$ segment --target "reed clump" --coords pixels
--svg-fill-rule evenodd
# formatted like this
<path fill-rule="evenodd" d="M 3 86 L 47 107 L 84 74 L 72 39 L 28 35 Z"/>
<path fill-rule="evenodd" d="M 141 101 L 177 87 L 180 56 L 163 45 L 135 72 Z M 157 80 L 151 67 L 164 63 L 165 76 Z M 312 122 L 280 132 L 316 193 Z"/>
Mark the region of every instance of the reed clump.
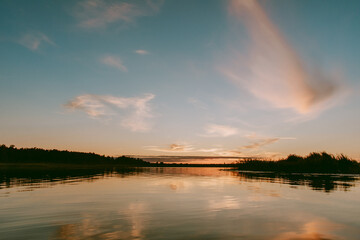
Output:
<path fill-rule="evenodd" d="M 276 172 L 299 173 L 345 173 L 356 174 L 360 173 L 360 163 L 342 154 L 337 156 L 323 152 L 319 153 L 313 152 L 308 155 L 304 157 L 292 154 L 285 158 L 277 161 L 268 160 L 250 159 L 242 160 L 237 162 L 237 169 L 241 170 L 254 171 L 269 171 Z"/>

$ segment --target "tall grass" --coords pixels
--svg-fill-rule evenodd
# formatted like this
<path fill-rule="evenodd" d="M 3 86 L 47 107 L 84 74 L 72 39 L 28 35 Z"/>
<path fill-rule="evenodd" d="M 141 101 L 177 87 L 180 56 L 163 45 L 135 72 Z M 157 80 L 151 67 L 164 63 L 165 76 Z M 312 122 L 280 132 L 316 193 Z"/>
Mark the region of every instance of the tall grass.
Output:
<path fill-rule="evenodd" d="M 342 154 L 337 156 L 323 152 L 320 153 L 314 152 L 304 157 L 292 154 L 287 157 L 287 158 L 276 161 L 263 160 L 251 159 L 239 161 L 237 163 L 237 168 L 240 170 L 263 171 L 285 172 L 304 173 L 360 173 L 360 165 L 357 161 L 353 160 Z"/>

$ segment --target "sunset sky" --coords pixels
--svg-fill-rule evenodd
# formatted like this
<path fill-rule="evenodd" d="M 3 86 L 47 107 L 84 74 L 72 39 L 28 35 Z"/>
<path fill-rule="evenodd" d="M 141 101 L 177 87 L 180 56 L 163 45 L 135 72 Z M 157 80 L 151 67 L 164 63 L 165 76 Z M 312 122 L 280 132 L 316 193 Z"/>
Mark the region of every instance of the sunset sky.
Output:
<path fill-rule="evenodd" d="M 235 157 L 256 156 L 279 158 L 291 153 L 304 155 L 314 151 L 325 151 L 335 154 L 343 153 L 360 161 L 360 1 L 316 0 L 180 0 L 143 0 L 115 1 L 87 0 L 83 1 L 13 0 L 1 0 L 0 8 L 0 144 L 91 152 L 109 155 L 231 156 Z"/>

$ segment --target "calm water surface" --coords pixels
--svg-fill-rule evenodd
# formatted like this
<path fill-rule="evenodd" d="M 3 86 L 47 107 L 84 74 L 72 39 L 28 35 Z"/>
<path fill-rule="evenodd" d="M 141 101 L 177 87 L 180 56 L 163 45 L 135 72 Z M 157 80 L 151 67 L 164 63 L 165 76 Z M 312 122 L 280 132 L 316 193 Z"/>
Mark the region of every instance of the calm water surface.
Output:
<path fill-rule="evenodd" d="M 277 175 L 266 173 L 260 173 L 224 171 L 216 168 L 147 168 L 134 171 L 99 171 L 79 170 L 46 172 L 42 171 L 17 171 L 2 172 L 0 176 L 0 239 L 12 240 L 17 239 L 72 239 L 249 239 L 360 239 L 360 182 L 358 176 L 344 175 Z"/>

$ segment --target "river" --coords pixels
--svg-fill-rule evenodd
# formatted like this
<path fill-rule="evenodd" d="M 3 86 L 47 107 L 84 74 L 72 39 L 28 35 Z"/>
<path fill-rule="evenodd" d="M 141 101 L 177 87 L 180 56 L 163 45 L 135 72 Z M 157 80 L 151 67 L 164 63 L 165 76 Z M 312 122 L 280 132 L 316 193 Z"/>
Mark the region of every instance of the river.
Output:
<path fill-rule="evenodd" d="M 240 172 L 225 170 L 218 168 L 167 168 L 142 168 L 119 171 L 119 170 L 94 171 L 82 170 L 60 171 L 48 173 L 41 171 L 3 173 L 0 179 L 0 239 L 9 240 L 22 239 L 33 240 L 50 239 L 66 240 L 89 239 L 191 239 L 272 239 L 276 240 L 305 239 L 360 239 L 360 181 L 357 175 L 339 175 L 297 174 L 279 175 L 268 173 Z"/>

